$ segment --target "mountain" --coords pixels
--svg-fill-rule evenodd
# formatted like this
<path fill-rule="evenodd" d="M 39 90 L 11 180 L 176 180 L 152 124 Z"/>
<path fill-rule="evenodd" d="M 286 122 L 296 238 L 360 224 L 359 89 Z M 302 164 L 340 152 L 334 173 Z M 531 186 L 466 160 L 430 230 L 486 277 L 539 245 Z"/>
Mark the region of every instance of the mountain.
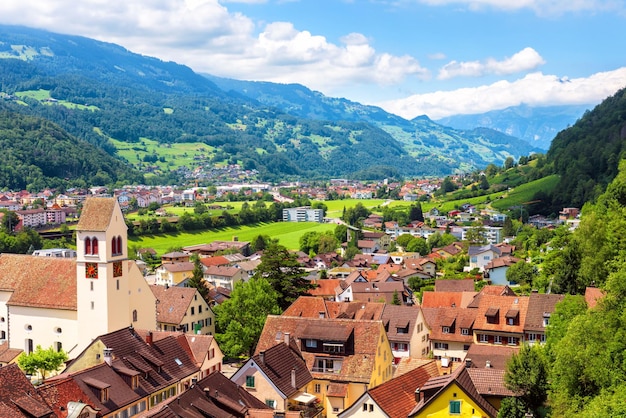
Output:
<path fill-rule="evenodd" d="M 483 127 L 493 129 L 521 139 L 543 150 L 547 150 L 557 133 L 574 124 L 583 114 L 587 110 L 593 107 L 593 105 L 582 105 L 535 107 L 521 105 L 500 110 L 496 110 L 480 114 L 464 115 L 456 115 L 436 120 L 440 124 L 462 130 Z"/>
<path fill-rule="evenodd" d="M 201 76 L 185 66 L 135 54 L 120 46 L 79 37 L 14 26 L 0 26 L 0 96 L 0 109 L 50 120 L 72 135 L 99 147 L 111 155 L 149 174 L 151 181 L 180 182 L 204 168 L 236 162 L 265 180 L 342 177 L 369 179 L 448 175 L 454 172 L 480 169 L 490 163 L 501 165 L 507 157 L 527 155 L 538 150 L 524 141 L 487 130 L 460 131 L 443 126 L 423 117 L 408 121 L 377 108 L 341 99 L 329 98 L 298 85 L 240 82 Z"/>

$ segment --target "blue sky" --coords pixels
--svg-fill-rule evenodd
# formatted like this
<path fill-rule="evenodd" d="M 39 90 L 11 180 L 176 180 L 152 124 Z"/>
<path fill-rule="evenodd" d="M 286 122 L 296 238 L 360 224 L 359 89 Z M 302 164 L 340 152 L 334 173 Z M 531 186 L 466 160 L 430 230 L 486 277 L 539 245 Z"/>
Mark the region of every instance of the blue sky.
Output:
<path fill-rule="evenodd" d="M 376 105 L 407 118 L 425 114 L 434 119 L 454 114 L 479 113 L 524 103 L 535 106 L 566 104 L 596 104 L 626 85 L 626 55 L 623 51 L 626 23 L 626 3 L 622 0 L 316 0 L 81 0 L 3 0 L 0 4 L 0 23 L 25 25 L 117 43 L 132 51 L 187 65 L 197 71 L 230 78 L 301 84 L 330 96 Z"/>

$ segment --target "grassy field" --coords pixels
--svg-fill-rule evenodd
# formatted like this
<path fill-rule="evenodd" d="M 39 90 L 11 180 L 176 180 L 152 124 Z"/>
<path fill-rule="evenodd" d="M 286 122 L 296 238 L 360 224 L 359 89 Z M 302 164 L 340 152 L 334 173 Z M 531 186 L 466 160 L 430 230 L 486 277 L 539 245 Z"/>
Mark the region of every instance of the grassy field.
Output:
<path fill-rule="evenodd" d="M 71 109 L 89 110 L 92 111 L 98 110 L 98 107 L 92 105 L 80 104 L 75 103 L 63 100 L 47 101 L 51 98 L 49 90 L 38 89 L 40 90 L 33 90 L 18 92 L 15 93 L 16 96 L 22 98 L 31 98 L 42 102 L 51 105 L 56 104 L 64 106 Z"/>
<path fill-rule="evenodd" d="M 493 201 L 492 206 L 499 210 L 505 210 L 515 206 L 529 203 L 537 191 L 543 191 L 549 194 L 557 185 L 559 181 L 559 175 L 551 175 L 516 187 L 510 191 L 502 198 Z"/>
<path fill-rule="evenodd" d="M 336 224 L 305 222 L 300 223 L 290 222 L 271 223 L 227 228 L 216 230 L 187 233 L 179 233 L 171 235 L 160 235 L 136 237 L 129 237 L 129 245 L 141 248 L 153 248 L 160 255 L 166 253 L 169 249 L 204 243 L 209 243 L 216 240 L 231 241 L 235 236 L 240 241 L 250 241 L 258 235 L 266 235 L 279 240 L 280 244 L 289 249 L 297 250 L 299 246 L 299 238 L 305 233 L 311 231 L 322 232 L 335 230 Z"/>
<path fill-rule="evenodd" d="M 379 206 L 386 201 L 383 199 L 345 199 L 341 200 L 337 200 L 321 201 L 327 208 L 326 217 L 337 218 L 341 217 L 344 208 L 348 208 L 353 207 L 360 203 L 366 208 L 370 210 Z"/>
<path fill-rule="evenodd" d="M 232 214 L 239 213 L 244 202 L 215 202 L 208 205 L 219 205 L 223 207 L 223 209 L 212 209 L 206 211 L 212 216 L 216 216 L 221 215 L 224 210 Z M 168 212 L 168 216 L 177 217 L 185 213 L 188 213 L 194 216 L 194 207 L 178 206 L 164 206 L 163 208 Z M 156 217 L 153 213 L 147 213 L 143 215 L 140 215 L 136 212 L 125 214 L 126 218 L 133 221 L 145 220 Z M 252 206 L 255 202 L 247 202 Z"/>
<path fill-rule="evenodd" d="M 212 155 L 214 148 L 202 143 L 185 143 L 163 144 L 143 137 L 140 142 L 134 143 L 129 143 L 110 139 L 118 151 L 118 155 L 126 160 L 132 165 L 137 166 L 143 164 L 149 166 L 153 165 L 158 167 L 162 170 L 171 170 L 183 166 L 195 166 L 199 164 L 195 157 L 203 155 L 207 157 Z M 144 162 L 144 157 L 157 155 L 164 160 L 158 160 L 155 162 Z"/>

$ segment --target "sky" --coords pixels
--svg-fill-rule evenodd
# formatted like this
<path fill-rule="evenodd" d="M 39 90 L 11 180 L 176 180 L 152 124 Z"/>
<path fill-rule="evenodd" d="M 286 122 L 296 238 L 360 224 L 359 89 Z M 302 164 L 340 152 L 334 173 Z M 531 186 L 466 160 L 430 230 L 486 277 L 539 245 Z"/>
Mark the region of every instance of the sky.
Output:
<path fill-rule="evenodd" d="M 541 106 L 576 104 L 594 105 L 626 86 L 626 55 L 624 51 L 626 20 L 626 1 L 622 0 L 1 0 L 0 5 L 0 23 L 33 27 L 66 34 L 78 35 L 118 44 L 133 52 L 187 65 L 197 72 L 242 80 L 298 83 L 331 97 L 340 97 L 365 104 L 374 105 L 408 119 L 425 114 L 434 120 L 451 115 L 480 113 L 522 104 Z"/>

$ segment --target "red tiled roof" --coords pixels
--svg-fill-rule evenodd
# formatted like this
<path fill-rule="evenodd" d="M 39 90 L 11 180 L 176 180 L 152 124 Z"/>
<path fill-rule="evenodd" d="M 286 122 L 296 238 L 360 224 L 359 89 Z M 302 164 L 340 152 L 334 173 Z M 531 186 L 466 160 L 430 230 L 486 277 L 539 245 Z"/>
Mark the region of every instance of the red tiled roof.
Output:
<path fill-rule="evenodd" d="M 370 396 L 387 415 L 390 418 L 406 418 L 411 410 L 416 406 L 415 390 L 425 384 L 430 378 L 438 375 L 436 365 L 434 361 L 430 360 L 429 364 L 435 365 L 435 367 L 422 366 L 414 369 L 374 388 L 369 391 Z"/>
<path fill-rule="evenodd" d="M 199 260 L 203 265 L 208 267 L 211 266 L 220 266 L 229 265 L 230 261 L 226 258 L 223 256 L 212 256 L 210 257 L 203 257 Z"/>
<path fill-rule="evenodd" d="M 435 280 L 435 292 L 475 292 L 474 280 L 470 278 L 470 279 L 453 280 L 447 279 L 439 279 Z"/>
<path fill-rule="evenodd" d="M 504 369 L 484 368 L 469 368 L 468 371 L 470 377 L 478 393 L 484 396 L 493 396 L 510 397 L 515 396 L 515 393 L 507 388 L 504 383 L 504 377 L 505 371 Z"/>
<path fill-rule="evenodd" d="M 83 206 L 80 218 L 76 228 L 83 231 L 106 231 L 112 219 L 114 210 L 118 206 L 116 198 L 93 198 L 88 198 L 83 202 Z"/>
<path fill-rule="evenodd" d="M 39 417 L 54 413 L 48 405 L 35 389 L 31 383 L 20 369 L 17 364 L 12 364 L 0 368 L 0 416 L 9 418 L 18 417 Z"/>
<path fill-rule="evenodd" d="M 504 370 L 506 366 L 506 363 L 512 355 L 519 352 L 519 347 L 496 346 L 476 344 L 472 344 L 469 349 L 466 355 L 466 361 L 471 360 L 472 367 L 481 368 L 485 368 L 488 361 L 491 368 Z"/>
<path fill-rule="evenodd" d="M 526 319 L 524 325 L 524 331 L 545 331 L 544 318 L 554 312 L 557 303 L 564 299 L 564 295 L 554 294 L 548 294 L 530 293 Z"/>
<path fill-rule="evenodd" d="M 76 265 L 76 259 L 71 259 L 29 256 L 31 255 L 0 254 L 0 289 L 12 290 L 13 292 L 7 304 L 11 305 L 56 309 L 77 310 Z"/>
<path fill-rule="evenodd" d="M 157 321 L 161 323 L 174 324 L 178 325 L 182 322 L 185 315 L 190 304 L 194 301 L 194 297 L 197 293 L 197 289 L 192 287 L 176 287 L 178 286 L 169 287 L 157 285 L 151 285 L 150 287 L 155 297 L 158 301 L 157 306 Z"/>
<path fill-rule="evenodd" d="M 597 304 L 598 300 L 602 299 L 605 295 L 605 292 L 600 289 L 593 287 L 587 287 L 585 291 L 585 301 L 586 301 L 589 308 L 594 308 Z"/>
<path fill-rule="evenodd" d="M 310 289 L 307 293 L 313 296 L 333 296 L 334 298 L 335 293 L 335 289 L 339 284 L 342 279 L 323 279 L 319 280 L 315 280 L 311 282 L 317 286 L 313 289 Z"/>
<path fill-rule="evenodd" d="M 476 320 L 473 326 L 475 330 L 504 332 L 515 333 L 522 333 L 523 331 L 528 309 L 529 297 L 525 296 L 501 296 L 483 295 L 480 302 L 476 315 Z M 515 309 L 519 310 L 519 319 L 515 325 L 508 325 L 505 315 L 510 309 Z M 487 320 L 487 314 L 492 312 L 497 309 L 498 311 L 497 319 L 496 323 L 489 323 Z"/>
<path fill-rule="evenodd" d="M 262 357 L 260 352 L 251 358 L 255 363 L 278 389 L 288 398 L 298 393 L 299 389 L 304 387 L 313 380 L 304 360 L 289 346 L 282 342 L 264 351 Z M 295 388 L 292 384 L 292 371 L 295 371 Z"/>

